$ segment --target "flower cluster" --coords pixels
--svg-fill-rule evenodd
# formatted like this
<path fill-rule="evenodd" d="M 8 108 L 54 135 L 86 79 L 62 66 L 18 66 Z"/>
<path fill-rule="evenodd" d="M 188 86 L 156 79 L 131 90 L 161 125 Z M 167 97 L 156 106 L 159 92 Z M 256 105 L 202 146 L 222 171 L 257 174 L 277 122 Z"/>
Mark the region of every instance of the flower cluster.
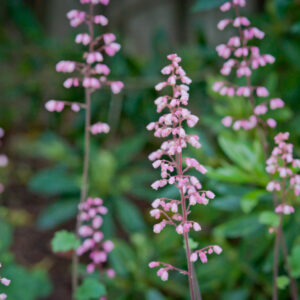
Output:
<path fill-rule="evenodd" d="M 89 252 L 89 256 L 92 261 L 87 267 L 87 272 L 92 273 L 98 268 L 100 272 L 107 260 L 107 255 L 113 248 L 113 243 L 110 241 L 103 241 L 103 234 L 100 229 L 102 223 L 102 219 L 101 215 L 106 213 L 106 208 L 102 206 L 102 200 L 97 198 L 96 199 L 88 198 L 88 188 L 90 157 L 90 134 L 94 135 L 102 133 L 108 133 L 110 129 L 108 124 L 100 122 L 93 124 L 91 123 L 92 97 L 93 93 L 106 86 L 110 88 L 113 94 L 119 94 L 125 85 L 120 81 L 112 81 L 107 78 L 111 72 L 110 68 L 104 62 L 106 56 L 112 57 L 120 50 L 121 46 L 116 41 L 116 36 L 112 33 L 104 33 L 99 36 L 95 36 L 95 25 L 107 26 L 109 21 L 105 16 L 96 13 L 95 5 L 101 4 L 105 6 L 109 4 L 109 0 L 80 0 L 81 4 L 87 5 L 87 10 L 72 10 L 66 14 L 72 27 L 76 27 L 83 24 L 87 26 L 88 32 L 78 33 L 75 39 L 76 44 L 82 45 L 87 48 L 83 54 L 83 61 L 80 62 L 67 60 L 60 61 L 56 66 L 56 71 L 69 74 L 75 73 L 65 80 L 63 84 L 65 88 L 69 89 L 75 87 L 80 87 L 84 89 L 85 93 L 84 101 L 74 102 L 75 101 L 53 100 L 48 101 L 45 106 L 48 111 L 53 112 L 62 112 L 66 107 L 70 107 L 72 111 L 77 112 L 85 109 L 85 129 L 84 148 L 83 169 L 82 184 L 79 209 L 76 224 L 76 235 L 84 239 L 84 241 L 75 254 L 73 252 L 72 287 L 73 293 L 75 293 L 79 283 L 78 268 L 79 256 Z M 108 269 L 106 274 L 110 277 L 114 277 L 114 270 Z"/>
<path fill-rule="evenodd" d="M 154 225 L 154 232 L 159 233 L 167 226 L 174 226 L 178 234 L 184 236 L 186 244 L 188 242 L 188 233 L 192 230 L 197 232 L 201 230 L 200 223 L 188 219 L 192 207 L 197 204 L 207 205 L 210 199 L 212 199 L 216 196 L 211 191 L 203 190 L 202 185 L 196 177 L 186 174 L 190 169 L 194 169 L 205 175 L 207 171 L 204 166 L 199 163 L 196 159 L 182 156 L 182 151 L 189 144 L 197 149 L 201 147 L 198 136 L 188 134 L 183 127 L 185 121 L 190 128 L 195 126 L 198 121 L 198 117 L 192 114 L 187 108 L 189 97 L 189 86 L 191 79 L 187 77 L 185 72 L 180 65 L 181 59 L 175 53 L 167 57 L 171 64 L 162 69 L 162 74 L 168 76 L 167 80 L 158 84 L 155 89 L 159 91 L 166 87 L 172 88 L 172 96 L 162 96 L 155 100 L 158 114 L 166 108 L 167 112 L 161 116 L 157 122 L 150 123 L 147 127 L 148 130 L 154 130 L 154 136 L 160 138 L 165 138 L 169 137 L 170 139 L 162 143 L 160 149 L 150 154 L 149 158 L 153 163 L 153 168 L 160 168 L 161 172 L 161 179 L 156 181 L 152 184 L 152 188 L 156 190 L 168 185 L 174 185 L 178 188 L 180 196 L 180 200 L 167 198 L 160 198 L 153 201 L 152 205 L 151 216 L 160 221 Z M 157 274 L 163 280 L 168 280 L 168 271 L 172 270 L 176 270 L 184 274 L 191 275 L 191 269 L 187 272 L 174 267 L 168 264 L 157 262 L 152 262 L 148 265 L 152 268 L 162 265 Z M 195 260 L 195 255 L 191 256 L 188 243 L 186 245 L 188 264 Z M 205 253 L 205 248 L 196 252 Z M 222 249 L 218 247 L 216 253 L 220 253 Z"/>
<path fill-rule="evenodd" d="M 102 272 L 103 266 L 107 261 L 107 254 L 113 250 L 114 246 L 113 242 L 109 240 L 104 241 L 104 236 L 101 231 L 101 227 L 103 223 L 102 215 L 107 214 L 107 208 L 103 206 L 103 200 L 99 198 L 88 198 L 84 203 L 79 204 L 79 210 L 80 212 L 79 217 L 82 222 L 82 224 L 79 229 L 79 234 L 83 241 L 81 245 L 77 250 L 77 254 L 81 256 L 89 251 L 89 255 L 91 262 L 87 267 L 87 273 L 93 273 L 97 269 Z M 114 277 L 115 273 L 113 269 L 108 269 L 106 274 L 110 277 Z"/>
<path fill-rule="evenodd" d="M 255 86 L 251 84 L 250 78 L 254 70 L 275 62 L 275 58 L 269 54 L 261 54 L 259 48 L 250 44 L 250 41 L 256 38 L 262 40 L 265 35 L 262 31 L 255 27 L 253 27 L 248 19 L 239 15 L 239 7 L 243 7 L 247 4 L 245 0 L 234 0 L 227 2 L 221 6 L 221 11 L 226 12 L 232 9 L 235 10 L 236 18 L 229 18 L 219 21 L 218 28 L 223 31 L 229 24 L 238 29 L 239 34 L 230 38 L 226 44 L 222 44 L 217 47 L 217 51 L 219 56 L 227 60 L 224 64 L 221 70 L 221 75 L 228 76 L 234 72 L 238 78 L 245 78 L 245 83 L 240 86 L 224 80 L 216 82 L 213 86 L 213 90 L 221 95 L 231 97 L 236 96 L 249 98 L 252 112 L 248 118 L 244 119 L 238 119 L 231 116 L 226 116 L 222 121 L 224 126 L 228 127 L 232 126 L 235 131 L 240 129 L 249 130 L 254 128 L 260 124 L 264 127 L 275 128 L 277 124 L 273 118 L 267 116 L 269 111 L 284 107 L 284 101 L 278 98 L 270 99 L 270 94 L 267 88 L 262 86 Z"/>
<path fill-rule="evenodd" d="M 4 154 L 0 154 L 0 168 L 3 167 L 7 166 L 8 162 L 8 159 L 6 155 Z M 1 139 L 2 139 L 4 135 L 4 131 L 0 126 L 0 147 L 1 145 Z M 2 183 L 0 183 L 0 194 L 3 193 L 4 189 L 4 187 Z"/>
<path fill-rule="evenodd" d="M 9 286 L 11 281 L 11 280 L 8 279 L 3 277 L 0 277 L 0 282 L 2 285 Z M 0 300 L 4 300 L 7 299 L 7 295 L 3 293 L 1 293 L 0 296 Z M 0 269 L 2 266 L 0 262 L 0 264 Z"/>
<path fill-rule="evenodd" d="M 97 37 L 94 36 L 93 24 L 104 26 L 108 25 L 108 19 L 102 15 L 93 15 L 93 6 L 97 4 L 108 5 L 110 0 L 88 1 L 81 0 L 81 4 L 89 4 L 91 9 L 89 13 L 79 10 L 71 10 L 67 15 L 68 19 L 70 20 L 71 26 L 76 27 L 84 23 L 89 27 L 89 33 L 81 33 L 76 36 L 75 41 L 78 44 L 82 44 L 89 47 L 83 56 L 84 62 L 69 61 L 65 60 L 59 62 L 56 66 L 56 72 L 69 73 L 77 72 L 78 75 L 73 77 L 67 78 L 63 84 L 65 88 L 78 87 L 82 86 L 83 88 L 87 89 L 92 93 L 105 86 L 110 86 L 112 93 L 119 94 L 125 85 L 120 81 L 110 81 L 107 77 L 110 73 L 110 69 L 107 65 L 103 63 L 105 54 L 109 56 L 114 56 L 121 48 L 120 44 L 116 43 L 116 36 L 112 33 L 105 33 Z M 75 112 L 79 112 L 81 108 L 86 109 L 86 105 L 81 103 L 56 100 L 50 100 L 45 105 L 47 110 L 51 112 L 62 112 L 67 105 Z M 104 130 L 100 132 L 107 132 Z"/>
<path fill-rule="evenodd" d="M 267 166 L 266 168 L 267 172 L 273 176 L 273 178 L 267 186 L 267 190 L 272 192 L 274 191 L 283 193 L 283 199 L 285 202 L 285 197 L 288 192 L 292 191 L 296 197 L 300 195 L 300 175 L 297 174 L 300 168 L 300 160 L 293 157 L 293 145 L 286 142 L 289 138 L 289 132 L 284 133 L 280 133 L 275 136 L 275 140 L 276 146 L 273 150 L 271 156 L 267 161 Z M 283 202 L 275 208 L 275 212 L 281 214 L 289 214 L 294 213 L 294 208 L 290 205 Z"/>

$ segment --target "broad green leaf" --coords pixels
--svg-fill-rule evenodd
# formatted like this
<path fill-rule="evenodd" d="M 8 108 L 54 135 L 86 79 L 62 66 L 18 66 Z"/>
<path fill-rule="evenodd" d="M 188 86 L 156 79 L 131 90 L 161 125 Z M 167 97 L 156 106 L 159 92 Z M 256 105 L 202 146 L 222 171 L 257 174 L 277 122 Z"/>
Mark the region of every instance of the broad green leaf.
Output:
<path fill-rule="evenodd" d="M 38 228 L 43 229 L 51 229 L 73 218 L 76 214 L 78 210 L 77 208 L 79 199 L 70 199 L 68 200 L 63 200 L 56 203 L 50 204 L 47 208 L 43 210 L 39 217 L 37 221 L 37 224 Z"/>
<path fill-rule="evenodd" d="M 109 256 L 110 265 L 115 269 L 116 273 L 121 276 L 124 277 L 128 276 L 129 272 L 132 272 L 136 267 L 136 255 L 130 246 L 126 243 L 122 241 L 116 241 L 118 242 L 114 242 L 115 246 L 114 251 L 111 252 Z"/>
<path fill-rule="evenodd" d="M 193 11 L 204 11 L 212 9 L 219 7 L 228 0 L 197 0 L 196 4 L 193 7 Z"/>
<path fill-rule="evenodd" d="M 129 233 L 139 232 L 144 231 L 145 227 L 145 224 L 142 216 L 140 211 L 139 210 L 134 204 L 130 202 L 125 198 L 120 196 L 115 198 L 114 199 L 116 207 L 116 212 L 118 219 L 125 231 Z"/>
<path fill-rule="evenodd" d="M 258 178 L 246 172 L 235 166 L 226 164 L 224 167 L 221 167 L 217 169 L 207 168 L 209 170 L 208 175 L 211 178 L 223 181 L 234 183 L 251 183 L 255 182 Z"/>
<path fill-rule="evenodd" d="M 148 291 L 147 290 L 146 296 L 146 300 L 165 300 L 166 298 L 157 290 L 152 289 Z"/>
<path fill-rule="evenodd" d="M 83 282 L 77 289 L 76 293 L 75 294 L 75 299 L 78 300 L 98 300 L 98 299 L 106 294 L 106 290 L 103 284 L 100 283 L 99 278 L 98 280 L 93 278 L 88 278 L 83 281 Z"/>
<path fill-rule="evenodd" d="M 242 210 L 246 213 L 249 213 L 255 208 L 259 201 L 259 199 L 267 193 L 265 190 L 254 190 L 248 193 L 243 196 L 241 202 L 241 206 Z"/>
<path fill-rule="evenodd" d="M 63 230 L 55 233 L 55 235 L 51 242 L 53 252 L 66 252 L 72 250 L 74 250 L 78 248 L 80 244 L 79 240 L 76 238 L 75 234 L 64 230 Z"/>
<path fill-rule="evenodd" d="M 293 247 L 292 252 L 289 258 L 290 263 L 292 271 L 292 276 L 296 278 L 300 278 L 300 245 L 295 245 L 297 246 Z"/>
<path fill-rule="evenodd" d="M 39 172 L 30 180 L 29 184 L 29 188 L 34 192 L 41 194 L 51 195 L 66 194 L 75 193 L 79 192 L 79 188 L 76 181 L 75 177 L 69 174 L 65 168 L 61 166 L 57 166 L 52 168 L 43 170 L 44 171 Z"/>
<path fill-rule="evenodd" d="M 288 277 L 286 276 L 280 276 L 278 277 L 277 278 L 277 285 L 279 289 L 284 289 L 289 285 L 290 281 Z"/>
<path fill-rule="evenodd" d="M 212 201 L 211 202 L 211 207 L 224 211 L 235 211 L 240 209 L 240 197 L 233 195 L 227 195 L 229 196 L 219 197 L 218 197 Z"/>
<path fill-rule="evenodd" d="M 45 272 L 40 270 L 28 271 L 23 267 L 12 263 L 13 264 L 5 265 L 1 271 L 6 277 L 11 279 L 11 284 L 7 287 L 0 290 L 7 293 L 9 299 L 24 300 L 29 300 L 44 299 L 48 297 L 52 289 L 52 286 L 50 281 Z"/>
<path fill-rule="evenodd" d="M 237 218 L 216 227 L 214 231 L 217 236 L 219 236 L 233 238 L 243 237 L 252 234 L 261 228 L 261 226 L 258 221 L 258 217 L 256 216 L 246 216 L 248 217 L 243 217 Z"/>
<path fill-rule="evenodd" d="M 140 134 L 138 135 L 124 140 L 121 145 L 116 148 L 115 151 L 116 155 L 118 159 L 118 164 L 119 168 L 120 168 L 129 163 L 140 153 L 145 145 L 146 141 L 146 135 L 144 134 Z"/>
<path fill-rule="evenodd" d="M 260 173 L 265 174 L 265 173 L 262 167 L 263 158 L 262 154 L 263 152 L 261 147 L 255 142 L 251 142 L 245 139 L 235 135 L 225 132 L 219 136 L 219 143 L 222 149 L 231 160 L 238 166 L 245 171 L 249 172 L 252 174 Z"/>
<path fill-rule="evenodd" d="M 259 218 L 259 222 L 262 224 L 272 227 L 277 227 L 279 224 L 280 220 L 279 216 L 275 213 L 270 211 L 265 211 L 261 213 L 260 212 Z"/>
<path fill-rule="evenodd" d="M 92 162 L 90 166 L 91 176 L 91 184 L 92 188 L 96 190 L 100 190 L 102 195 L 107 195 L 107 194 L 116 192 L 116 183 L 114 182 L 116 177 L 117 163 L 116 157 L 114 157 L 112 153 L 107 151 L 101 150 L 93 153 L 93 158 Z"/>

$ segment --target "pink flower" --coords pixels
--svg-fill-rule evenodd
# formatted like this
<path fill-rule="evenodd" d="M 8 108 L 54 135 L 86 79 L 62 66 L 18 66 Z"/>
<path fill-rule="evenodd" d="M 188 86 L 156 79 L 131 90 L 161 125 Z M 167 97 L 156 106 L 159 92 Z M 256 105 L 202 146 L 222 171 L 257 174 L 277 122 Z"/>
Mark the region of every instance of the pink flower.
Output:
<path fill-rule="evenodd" d="M 280 204 L 280 205 L 276 207 L 275 212 L 279 214 L 282 213 L 286 215 L 289 215 L 295 212 L 294 208 L 292 206 L 284 204 Z"/>
<path fill-rule="evenodd" d="M 258 87 L 256 90 L 257 96 L 260 97 L 268 97 L 269 95 L 269 91 L 264 87 Z"/>
<path fill-rule="evenodd" d="M 114 243 L 111 241 L 107 241 L 103 243 L 103 249 L 107 252 L 111 252 L 114 248 Z"/>
<path fill-rule="evenodd" d="M 69 61 L 63 61 L 59 62 L 56 66 L 56 71 L 58 72 L 71 73 L 75 70 L 76 66 L 75 62 Z"/>
<path fill-rule="evenodd" d="M 98 134 L 105 133 L 107 134 L 110 130 L 110 128 L 108 124 L 99 122 L 91 126 L 91 133 L 94 135 Z"/>
<path fill-rule="evenodd" d="M 114 278 L 116 275 L 115 271 L 112 269 L 108 269 L 107 272 L 107 276 L 110 278 Z"/>
<path fill-rule="evenodd" d="M 223 251 L 221 247 L 217 246 L 213 246 L 213 250 L 217 255 L 218 253 L 218 255 L 222 253 L 222 251 Z"/>
<path fill-rule="evenodd" d="M 10 285 L 11 282 L 12 281 L 6 278 L 1 278 L 0 281 L 3 285 L 8 286 Z"/>
<path fill-rule="evenodd" d="M 202 263 L 207 263 L 208 259 L 207 261 L 207 257 L 205 253 L 203 252 L 199 252 L 199 257 Z"/>
<path fill-rule="evenodd" d="M 120 93 L 123 88 L 124 88 L 124 86 L 123 82 L 119 81 L 114 81 L 116 82 L 111 82 L 111 89 L 114 94 L 116 94 Z"/>
<path fill-rule="evenodd" d="M 92 53 L 88 53 L 86 60 L 88 64 L 93 64 L 95 62 L 101 62 L 103 61 L 103 57 L 101 53 L 99 52 L 90 52 Z"/>
<path fill-rule="evenodd" d="M 94 17 L 94 22 L 95 24 L 99 24 L 103 26 L 109 25 L 108 24 L 108 20 L 105 16 L 101 15 L 98 15 Z"/>
<path fill-rule="evenodd" d="M 220 8 L 221 11 L 224 12 L 229 11 L 231 9 L 231 5 L 232 6 L 230 2 L 225 2 Z"/>
<path fill-rule="evenodd" d="M 79 112 L 80 110 L 80 106 L 78 104 L 74 103 L 71 105 L 71 109 L 75 112 Z"/>
<path fill-rule="evenodd" d="M 103 39 L 105 44 L 110 44 L 116 40 L 116 38 L 115 34 L 111 33 L 107 33 L 103 35 Z"/>
<path fill-rule="evenodd" d="M 76 37 L 75 42 L 79 44 L 80 43 L 82 43 L 84 45 L 88 45 L 90 43 L 91 39 L 90 35 L 85 33 L 86 34 L 78 34 Z"/>
<path fill-rule="evenodd" d="M 219 22 L 217 26 L 219 30 L 224 30 L 227 26 L 227 25 L 231 23 L 231 20 L 227 19 L 223 19 L 225 20 L 222 20 Z"/>
<path fill-rule="evenodd" d="M 149 265 L 150 268 L 154 268 L 160 266 L 160 263 L 158 262 L 150 262 Z"/>
<path fill-rule="evenodd" d="M 232 117 L 228 116 L 226 116 L 226 117 L 222 119 L 222 122 L 225 127 L 230 127 L 232 125 L 232 121 L 233 121 Z"/>
<path fill-rule="evenodd" d="M 275 128 L 277 125 L 277 123 L 274 119 L 270 118 L 269 119 L 268 118 L 266 122 L 267 124 L 270 128 Z"/>
<path fill-rule="evenodd" d="M 283 100 L 279 98 L 274 98 L 276 99 L 271 99 L 270 102 L 270 108 L 272 109 L 276 109 L 284 107 L 284 102 Z"/>
<path fill-rule="evenodd" d="M 116 43 L 112 43 L 110 44 L 105 46 L 104 49 L 107 55 L 112 56 L 114 56 L 121 48 L 120 44 Z"/>
<path fill-rule="evenodd" d="M 198 254 L 196 253 L 192 253 L 190 257 L 191 262 L 196 262 L 198 258 Z"/>
<path fill-rule="evenodd" d="M 53 111 L 60 112 L 64 109 L 64 102 L 61 101 L 51 100 L 49 101 L 45 104 L 45 108 L 50 112 L 55 112 Z"/>
<path fill-rule="evenodd" d="M 188 241 L 188 233 L 192 230 L 197 232 L 201 231 L 201 225 L 197 222 L 188 219 L 192 206 L 199 204 L 207 204 L 209 200 L 216 196 L 210 191 L 203 191 L 202 186 L 196 176 L 187 175 L 187 173 L 191 167 L 204 174 L 208 171 L 196 159 L 182 156 L 183 151 L 189 144 L 197 149 L 201 147 L 198 136 L 187 134 L 184 124 L 188 127 L 194 127 L 198 121 L 198 117 L 194 115 L 186 108 L 189 99 L 188 86 L 191 82 L 183 69 L 179 64 L 182 59 L 176 54 L 172 54 L 167 57 L 172 63 L 168 65 L 162 69 L 162 74 L 167 76 L 166 80 L 155 86 L 156 90 L 160 91 L 168 85 L 172 87 L 172 95 L 167 95 L 157 98 L 155 101 L 158 113 L 167 110 L 164 114 L 160 116 L 156 122 L 151 122 L 146 129 L 150 131 L 154 130 L 154 137 L 163 138 L 169 138 L 161 144 L 160 149 L 150 154 L 149 158 L 152 162 L 153 168 L 160 169 L 161 175 L 161 179 L 155 181 L 151 186 L 155 191 L 170 184 L 177 188 L 180 196 L 180 200 L 167 198 L 159 198 L 154 200 L 152 204 L 153 209 L 150 211 L 150 215 L 157 220 L 162 219 L 160 222 L 155 224 L 153 228 L 154 233 L 158 234 L 167 226 L 173 226 L 178 235 L 184 235 L 184 240 Z M 168 280 L 168 271 L 178 269 L 171 265 L 158 262 L 152 262 L 148 265 L 152 268 L 162 265 L 163 267 L 158 270 L 157 275 L 163 280 Z M 187 259 L 193 262 L 197 261 L 198 252 L 190 253 L 187 249 L 186 253 Z M 224 83 L 216 83 L 214 89 L 218 91 L 224 87 Z M 234 94 L 234 88 L 228 87 L 229 94 Z M 189 275 L 190 273 L 180 269 L 181 273 Z M 222 45 L 218 50 L 222 51 Z M 203 262 L 204 258 L 201 253 Z"/>
<path fill-rule="evenodd" d="M 102 74 L 106 76 L 110 74 L 110 70 L 108 66 L 104 64 L 98 64 L 96 65 L 95 65 L 94 69 L 95 73 L 100 74 Z"/>
<path fill-rule="evenodd" d="M 254 110 L 254 113 L 257 115 L 263 115 L 267 113 L 268 109 L 266 105 L 262 104 L 257 106 L 256 106 Z"/>
<path fill-rule="evenodd" d="M 99 80 L 95 78 L 91 77 L 87 78 L 84 78 L 83 83 L 83 87 L 87 88 L 91 88 L 98 89 L 101 87 Z"/>

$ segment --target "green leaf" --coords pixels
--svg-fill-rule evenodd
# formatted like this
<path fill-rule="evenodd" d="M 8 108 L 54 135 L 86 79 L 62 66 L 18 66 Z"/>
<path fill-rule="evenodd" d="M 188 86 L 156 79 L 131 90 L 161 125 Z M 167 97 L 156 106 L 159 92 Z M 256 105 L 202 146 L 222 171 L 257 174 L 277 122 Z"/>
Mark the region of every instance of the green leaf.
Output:
<path fill-rule="evenodd" d="M 211 207 L 224 211 L 235 211 L 240 209 L 240 197 L 239 197 L 235 195 L 227 195 L 222 197 L 218 197 L 211 202 Z"/>
<path fill-rule="evenodd" d="M 7 294 L 9 299 L 14 299 L 18 300 L 20 299 L 25 300 L 29 300 L 44 299 L 48 297 L 52 289 L 52 285 L 45 271 L 40 270 L 28 271 L 24 267 L 16 265 L 17 264 L 13 263 L 8 265 L 4 265 L 2 271 L 6 275 L 4 276 L 12 280 L 10 285 L 4 289 Z"/>
<path fill-rule="evenodd" d="M 72 199 L 68 200 L 60 201 L 59 202 L 51 204 L 45 209 L 42 212 L 37 221 L 37 224 L 38 228 L 43 229 L 51 229 L 73 218 L 76 214 L 78 210 L 77 207 L 78 199 Z"/>
<path fill-rule="evenodd" d="M 103 196 L 108 194 L 116 192 L 116 185 L 114 181 L 116 177 L 116 172 L 118 163 L 116 159 L 112 153 L 108 151 L 101 150 L 96 152 L 92 154 L 93 162 L 90 167 L 91 175 L 91 185 L 96 191 L 100 190 Z"/>
<path fill-rule="evenodd" d="M 289 285 L 290 281 L 288 277 L 286 276 L 280 276 L 278 277 L 277 278 L 277 285 L 279 289 L 284 289 Z"/>
<path fill-rule="evenodd" d="M 61 166 L 55 166 L 57 167 L 50 168 L 37 173 L 29 182 L 29 188 L 34 192 L 41 194 L 51 195 L 66 194 L 79 192 L 79 188 L 76 182 L 76 180 L 73 176 L 68 174 L 67 169 Z"/>
<path fill-rule="evenodd" d="M 75 299 L 78 300 L 94 300 L 98 299 L 106 294 L 106 290 L 104 286 L 97 280 L 93 278 L 88 278 L 84 280 L 84 281 L 78 288 L 75 294 Z"/>
<path fill-rule="evenodd" d="M 114 198 L 116 204 L 117 216 L 123 227 L 128 233 L 132 233 L 144 231 L 145 227 L 145 224 L 142 216 L 139 210 L 133 203 L 129 202 L 126 198 L 122 197 L 116 197 L 118 198 Z"/>
<path fill-rule="evenodd" d="M 262 224 L 272 227 L 277 227 L 279 224 L 280 220 L 279 216 L 275 213 L 270 211 L 265 211 L 261 213 L 260 212 L 259 218 L 259 222 Z"/>
<path fill-rule="evenodd" d="M 258 221 L 258 217 L 256 216 L 249 216 L 245 217 L 241 217 L 230 221 L 219 226 L 215 228 L 215 234 L 219 236 L 233 238 L 243 237 L 252 234 L 257 231 L 261 228 L 261 226 Z"/>
<path fill-rule="evenodd" d="M 7 223 L 4 219 L 0 218 L 0 251 L 3 252 L 9 249 L 11 245 L 13 237 L 13 229 L 11 225 Z"/>
<path fill-rule="evenodd" d="M 79 240 L 77 239 L 75 234 L 64 230 L 63 230 L 55 233 L 55 235 L 51 242 L 53 252 L 66 252 L 72 250 L 74 250 L 78 248 L 80 244 Z"/>
<path fill-rule="evenodd" d="M 117 274 L 123 277 L 127 277 L 129 273 L 133 271 L 133 270 L 136 266 L 136 254 L 128 244 L 128 243 L 118 240 L 120 241 L 114 242 L 115 246 L 114 251 L 110 252 L 109 258 L 110 264 L 115 270 Z"/>
<path fill-rule="evenodd" d="M 254 190 L 246 194 L 242 197 L 241 204 L 242 211 L 246 213 L 250 213 L 256 206 L 257 205 L 260 198 L 267 193 L 265 190 L 257 189 L 259 190 Z"/>
<path fill-rule="evenodd" d="M 142 150 L 147 140 L 145 135 L 144 133 L 124 140 L 122 144 L 115 149 L 115 152 L 118 159 L 118 164 L 119 168 L 120 168 L 127 164 L 137 156 Z"/>
<path fill-rule="evenodd" d="M 148 291 L 147 290 L 146 296 L 146 300 L 164 300 L 166 299 L 158 290 L 152 289 Z"/>
<path fill-rule="evenodd" d="M 246 139 L 232 134 L 228 132 L 225 132 L 220 135 L 219 139 L 219 143 L 222 149 L 231 160 L 238 166 L 243 170 L 251 173 L 252 174 L 256 174 L 257 172 L 265 174 L 264 170 L 262 168 L 263 157 L 262 153 L 263 153 L 262 147 L 255 142 L 251 142 Z"/>
<path fill-rule="evenodd" d="M 291 255 L 289 258 L 289 261 L 291 266 L 292 272 L 292 276 L 296 278 L 300 278 L 300 245 L 295 245 L 297 246 L 293 247 Z"/>
<path fill-rule="evenodd" d="M 204 11 L 212 9 L 219 7 L 228 0 L 198 0 L 194 6 L 193 7 L 193 11 Z"/>
<path fill-rule="evenodd" d="M 214 169 L 207 167 L 208 171 L 208 176 L 211 178 L 216 179 L 222 181 L 234 183 L 251 183 L 256 182 L 257 178 L 257 177 L 253 176 L 249 173 L 246 172 L 235 166 L 226 164 L 224 167 L 221 167 L 217 169 Z"/>

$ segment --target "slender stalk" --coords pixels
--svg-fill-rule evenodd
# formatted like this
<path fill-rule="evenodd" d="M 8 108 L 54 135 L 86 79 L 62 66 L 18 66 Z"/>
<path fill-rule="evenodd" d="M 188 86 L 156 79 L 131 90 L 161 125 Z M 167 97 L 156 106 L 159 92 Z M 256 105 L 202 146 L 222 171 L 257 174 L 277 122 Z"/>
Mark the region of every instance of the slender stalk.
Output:
<path fill-rule="evenodd" d="M 91 117 L 91 97 L 93 91 L 89 88 L 85 88 L 85 104 L 86 108 L 85 113 L 84 146 L 84 153 L 83 170 L 81 192 L 80 199 L 80 203 L 82 203 L 86 200 L 88 193 L 89 164 L 90 160 L 90 139 Z M 78 272 L 79 258 L 76 252 L 74 251 L 72 259 L 72 292 L 73 298 L 78 286 L 79 277 Z M 89 18 L 90 18 L 88 25 L 89 30 L 89 34 L 91 38 L 90 46 L 89 47 L 89 51 L 92 52 L 94 48 L 94 31 L 92 19 L 93 15 L 93 6 L 91 3 L 89 9 L 90 14 Z M 82 223 L 82 222 L 77 214 L 76 227 L 76 237 L 79 238 L 78 231 Z M 84 76 L 89 77 L 91 71 L 90 65 L 86 70 Z"/>
<path fill-rule="evenodd" d="M 279 257 L 279 248 L 281 232 L 280 227 L 279 225 L 277 232 L 275 240 L 274 254 L 273 263 L 273 291 L 272 300 L 278 300 L 278 292 L 277 281 L 278 275 Z M 280 214 L 280 225 L 282 222 L 282 214 Z"/>
<path fill-rule="evenodd" d="M 191 254 L 189 242 L 189 233 L 184 231 L 183 236 L 184 234 L 184 240 L 186 252 L 188 271 L 189 286 L 190 292 L 191 300 L 200 300 L 201 298 L 200 292 L 197 288 L 198 284 L 196 283 L 197 279 L 196 277 L 195 279 L 195 272 L 190 258 Z M 187 222 L 188 217 L 183 189 L 181 188 L 180 187 L 181 207 L 182 207 L 183 223 Z M 178 173 L 181 176 L 183 176 L 182 159 L 182 153 L 181 153 L 176 156 L 176 161 Z"/>
<path fill-rule="evenodd" d="M 274 247 L 274 254 L 279 255 L 279 248 L 281 244 L 281 246 L 286 268 L 287 273 L 290 280 L 290 285 L 291 297 L 293 300 L 297 300 L 297 288 L 295 279 L 291 276 L 291 268 L 289 267 L 287 246 L 285 241 L 283 228 L 282 227 L 282 221 L 281 221 L 277 230 L 276 235 Z M 262 123 L 260 119 L 256 116 L 258 125 L 259 123 L 258 129 L 259 139 L 264 151 L 265 160 L 267 159 L 269 151 L 269 146 L 267 136 L 266 128 L 260 126 Z M 249 97 L 252 110 L 254 111 L 255 105 L 255 101 L 253 93 L 253 90 L 251 90 L 250 99 Z M 246 46 L 246 42 L 244 36 L 242 32 L 241 27 L 239 27 L 239 31 L 240 37 L 241 42 L 244 47 Z M 278 276 L 279 263 L 274 262 L 273 267 L 273 279 L 276 273 Z M 278 203 L 276 193 L 273 193 L 272 195 L 274 207 L 276 207 Z M 251 79 L 248 75 L 246 78 L 247 85 L 250 87 L 252 86 Z M 238 18 L 240 17 L 239 10 L 237 5 L 235 5 L 235 12 Z M 245 61 L 249 64 L 245 56 Z"/>
<path fill-rule="evenodd" d="M 90 149 L 90 137 L 91 115 L 91 93 L 90 89 L 86 89 L 85 94 L 86 111 L 85 118 L 85 127 L 84 150 L 84 162 L 83 169 L 82 186 L 81 190 L 80 203 L 82 203 L 86 200 L 87 196 L 88 188 L 88 175 L 89 171 Z M 72 291 L 74 295 L 78 286 L 78 269 L 79 259 L 75 251 L 73 254 L 72 278 Z M 77 215 L 76 230 L 76 235 L 78 238 L 78 230 L 81 225 L 81 221 Z"/>
<path fill-rule="evenodd" d="M 281 244 L 283 255 L 285 266 L 290 282 L 290 293 L 293 300 L 298 300 L 298 296 L 296 280 L 291 276 L 291 267 L 288 258 L 288 252 L 286 242 L 282 231 L 281 238 Z M 279 230 L 282 230 L 282 228 L 279 228 Z"/>

